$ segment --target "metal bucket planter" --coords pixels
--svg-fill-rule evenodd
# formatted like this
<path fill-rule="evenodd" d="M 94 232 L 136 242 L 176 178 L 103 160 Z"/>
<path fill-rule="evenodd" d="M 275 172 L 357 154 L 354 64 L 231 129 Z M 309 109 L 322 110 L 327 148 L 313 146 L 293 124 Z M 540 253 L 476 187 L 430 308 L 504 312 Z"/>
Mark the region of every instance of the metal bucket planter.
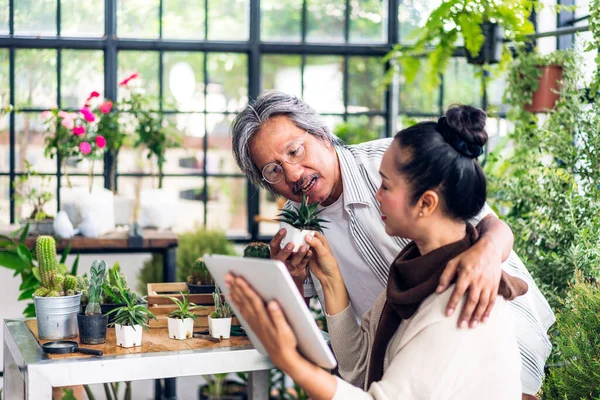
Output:
<path fill-rule="evenodd" d="M 77 314 L 79 312 L 81 293 L 72 296 L 50 297 L 34 297 L 38 334 L 39 339 L 48 339 L 57 340 L 76 337 L 78 333 Z"/>

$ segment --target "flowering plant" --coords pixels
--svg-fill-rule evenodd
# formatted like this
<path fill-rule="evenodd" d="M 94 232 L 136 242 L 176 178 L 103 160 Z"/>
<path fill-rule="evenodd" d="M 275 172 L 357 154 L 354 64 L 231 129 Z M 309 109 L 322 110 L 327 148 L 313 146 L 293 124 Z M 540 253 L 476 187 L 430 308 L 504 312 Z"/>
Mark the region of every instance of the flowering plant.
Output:
<path fill-rule="evenodd" d="M 65 167 L 67 159 L 71 158 L 78 162 L 86 158 L 90 161 L 89 184 L 90 194 L 93 186 L 94 168 L 94 162 L 102 158 L 107 144 L 106 138 L 98 132 L 98 117 L 91 107 L 92 101 L 101 95 L 94 90 L 87 99 L 83 107 L 76 113 L 63 111 L 56 108 L 42 113 L 47 129 L 54 134 L 47 138 L 45 154 L 51 156 L 57 155 L 61 160 L 61 167 L 67 180 L 68 188 L 72 187 Z M 97 110 L 101 115 L 110 112 L 112 106 L 107 100 L 96 105 Z"/>

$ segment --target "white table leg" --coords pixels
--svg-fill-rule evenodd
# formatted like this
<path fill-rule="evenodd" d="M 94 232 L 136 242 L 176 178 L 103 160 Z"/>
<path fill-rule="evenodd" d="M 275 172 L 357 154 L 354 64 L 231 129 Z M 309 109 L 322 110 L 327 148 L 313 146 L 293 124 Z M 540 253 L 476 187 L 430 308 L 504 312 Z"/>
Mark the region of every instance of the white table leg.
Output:
<path fill-rule="evenodd" d="M 4 389 L 3 397 L 7 399 L 21 399 L 25 398 L 25 384 L 22 376 L 10 350 L 5 341 L 3 348 L 4 353 L 3 362 L 3 369 L 4 373 L 3 378 L 3 383 Z"/>
<path fill-rule="evenodd" d="M 269 384 L 268 380 L 269 376 L 269 370 L 258 370 L 249 372 L 248 385 L 248 400 L 267 400 L 269 397 Z"/>
<path fill-rule="evenodd" d="M 52 387 L 47 378 L 43 373 L 42 368 L 37 368 L 34 364 L 33 366 L 29 366 L 27 375 L 26 376 L 26 391 L 28 400 L 52 400 Z"/>

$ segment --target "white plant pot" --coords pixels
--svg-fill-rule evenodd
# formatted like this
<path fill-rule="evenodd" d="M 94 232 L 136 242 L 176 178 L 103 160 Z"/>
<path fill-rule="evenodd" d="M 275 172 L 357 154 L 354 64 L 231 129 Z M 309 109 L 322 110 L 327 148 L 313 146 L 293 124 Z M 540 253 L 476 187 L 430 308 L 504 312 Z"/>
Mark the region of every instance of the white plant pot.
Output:
<path fill-rule="evenodd" d="M 305 238 L 307 236 L 313 237 L 316 231 L 310 230 L 300 230 L 286 223 L 282 223 L 281 228 L 286 228 L 286 236 L 282 239 L 280 247 L 283 248 L 290 242 L 294 244 L 293 252 L 297 252 L 302 244 L 308 246 L 308 243 L 306 243 Z"/>
<path fill-rule="evenodd" d="M 230 337 L 232 317 L 226 318 L 213 318 L 209 316 L 208 318 L 209 330 L 211 337 L 218 338 L 229 339 Z"/>
<path fill-rule="evenodd" d="M 135 201 L 133 198 L 121 195 L 114 195 L 114 215 L 115 225 L 129 225 L 133 223 L 133 217 L 134 205 Z"/>
<path fill-rule="evenodd" d="M 103 188 L 93 187 L 91 194 L 88 187 L 61 187 L 61 207 L 67 214 L 74 227 L 78 227 L 83 235 L 93 237 L 102 235 L 115 230 L 114 211 L 114 201 L 112 191 Z"/>
<path fill-rule="evenodd" d="M 149 228 L 166 229 L 174 227 L 177 221 L 176 207 L 177 201 L 176 193 L 174 190 L 156 189 L 146 189 L 141 192 L 140 197 L 140 208 L 139 225 L 143 228 Z"/>
<path fill-rule="evenodd" d="M 168 332 L 169 338 L 174 339 L 182 340 L 194 337 L 193 336 L 193 332 L 194 320 L 191 318 L 179 319 L 181 318 L 168 318 Z"/>
<path fill-rule="evenodd" d="M 115 324 L 116 337 L 116 341 L 118 346 L 126 348 L 138 346 L 142 346 L 142 337 L 143 329 L 141 325 L 132 326 Z"/>

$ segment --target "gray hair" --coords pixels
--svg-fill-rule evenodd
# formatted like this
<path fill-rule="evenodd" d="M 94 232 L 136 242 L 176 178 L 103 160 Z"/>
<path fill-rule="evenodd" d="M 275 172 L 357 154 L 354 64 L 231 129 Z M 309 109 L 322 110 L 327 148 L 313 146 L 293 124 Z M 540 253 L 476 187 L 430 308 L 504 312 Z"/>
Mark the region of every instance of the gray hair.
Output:
<path fill-rule="evenodd" d="M 315 110 L 303 101 L 295 96 L 272 90 L 263 92 L 255 101 L 249 103 L 235 118 L 231 126 L 233 154 L 239 167 L 255 185 L 262 187 L 272 193 L 276 194 L 271 185 L 266 183 L 262 178 L 262 173 L 253 162 L 250 155 L 249 146 L 252 137 L 272 118 L 276 116 L 286 116 L 299 128 L 306 131 L 320 140 L 335 146 L 343 145 L 342 141 L 332 133 Z"/>

